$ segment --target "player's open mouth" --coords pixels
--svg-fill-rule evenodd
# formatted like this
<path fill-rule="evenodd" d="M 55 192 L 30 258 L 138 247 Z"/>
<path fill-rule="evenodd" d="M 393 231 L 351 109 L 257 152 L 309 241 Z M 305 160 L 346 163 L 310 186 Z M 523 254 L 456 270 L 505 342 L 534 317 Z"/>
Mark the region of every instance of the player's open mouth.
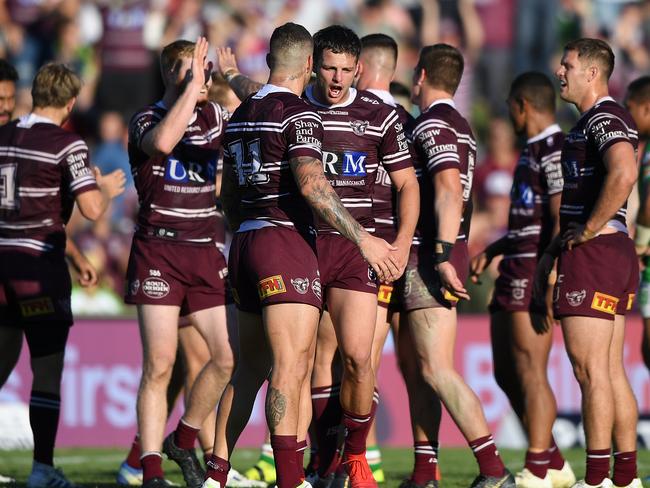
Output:
<path fill-rule="evenodd" d="M 330 86 L 328 89 L 328 93 L 330 98 L 337 98 L 341 95 L 342 91 L 342 87 L 340 86 Z"/>
<path fill-rule="evenodd" d="M 565 88 L 567 85 L 566 81 L 562 80 L 559 81 L 560 88 Z"/>

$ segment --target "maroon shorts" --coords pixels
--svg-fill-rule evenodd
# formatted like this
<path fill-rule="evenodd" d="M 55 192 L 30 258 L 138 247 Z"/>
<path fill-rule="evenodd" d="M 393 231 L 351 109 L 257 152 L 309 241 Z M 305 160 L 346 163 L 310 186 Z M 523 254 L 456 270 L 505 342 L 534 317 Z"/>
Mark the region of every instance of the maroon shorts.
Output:
<path fill-rule="evenodd" d="M 556 318 L 575 316 L 585 316 L 613 320 L 616 314 L 623 315 L 631 309 L 639 282 L 639 268 L 633 241 L 624 233 L 619 232 L 599 236 L 570 250 L 562 250 L 558 263 L 558 276 L 554 291 L 554 314 Z"/>
<path fill-rule="evenodd" d="M 321 272 L 321 279 L 324 289 L 335 288 L 364 292 L 374 294 L 378 294 L 378 280 L 374 271 L 365 260 L 356 245 L 342 236 L 334 234 L 325 234 L 317 236 L 317 250 L 319 267 Z"/>
<path fill-rule="evenodd" d="M 435 269 L 434 254 L 433 248 L 429 246 L 412 246 L 410 252 L 409 259 L 404 276 L 404 286 L 402 296 L 404 310 L 409 311 L 426 308 L 437 308 L 442 307 L 450 309 L 456 306 L 458 299 L 442 287 L 438 273 Z M 453 247 L 449 261 L 454 267 L 461 282 L 465 282 L 469 272 L 469 261 L 467 243 L 459 240 Z"/>
<path fill-rule="evenodd" d="M 230 279 L 233 295 L 238 308 L 243 311 L 253 313 L 261 313 L 262 307 L 280 303 L 301 303 L 311 305 L 321 310 L 322 306 L 321 282 L 313 239 L 288 228 L 278 227 L 267 227 L 260 229 L 236 233 L 231 244 L 229 260 Z"/>
<path fill-rule="evenodd" d="M 9 250 L 0 252 L 0 325 L 23 328 L 39 324 L 55 324 L 67 329 L 73 322 L 71 310 L 71 278 L 62 252 L 44 253 L 40 254 Z"/>
<path fill-rule="evenodd" d="M 505 257 L 500 263 L 498 268 L 499 274 L 496 280 L 492 300 L 488 308 L 492 313 L 500 311 L 510 312 L 525 311 L 535 313 L 545 313 L 545 308 L 544 304 L 535 303 L 532 298 L 535 271 L 538 260 L 534 257 L 515 257 L 511 258 Z"/>
<path fill-rule="evenodd" d="M 125 295 L 125 302 L 130 304 L 167 305 L 175 305 L 181 308 L 180 315 L 184 316 L 194 312 L 226 304 L 226 282 L 228 271 L 224 257 L 215 245 L 192 245 L 166 241 L 146 240 L 134 236 L 127 271 L 127 287 Z"/>

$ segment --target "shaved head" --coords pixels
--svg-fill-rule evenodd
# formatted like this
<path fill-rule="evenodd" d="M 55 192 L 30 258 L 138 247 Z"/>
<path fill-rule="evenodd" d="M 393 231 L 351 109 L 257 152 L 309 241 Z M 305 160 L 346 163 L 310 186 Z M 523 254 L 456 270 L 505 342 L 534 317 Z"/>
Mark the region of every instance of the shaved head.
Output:
<path fill-rule="evenodd" d="M 301 25 L 289 22 L 275 29 L 270 40 L 270 52 L 267 59 L 270 68 L 272 72 L 280 72 L 295 73 L 301 71 L 304 67 L 313 50 L 313 41 L 311 36 L 307 30 Z"/>
<path fill-rule="evenodd" d="M 384 34 L 370 34 L 361 39 L 362 46 L 361 57 L 361 61 L 365 64 L 364 69 L 373 69 L 390 72 L 391 76 L 396 67 L 398 52 L 397 44 L 393 38 Z"/>

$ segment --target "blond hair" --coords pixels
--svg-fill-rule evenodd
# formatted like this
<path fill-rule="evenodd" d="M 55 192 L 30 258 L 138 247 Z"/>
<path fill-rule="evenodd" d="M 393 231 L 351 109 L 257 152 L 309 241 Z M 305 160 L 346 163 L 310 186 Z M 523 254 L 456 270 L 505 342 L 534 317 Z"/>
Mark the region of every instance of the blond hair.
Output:
<path fill-rule="evenodd" d="M 56 63 L 47 63 L 39 69 L 34 79 L 32 87 L 33 108 L 40 108 L 49 107 L 62 108 L 71 100 L 78 96 L 82 85 L 81 80 L 78 75 L 64 64 Z"/>
<path fill-rule="evenodd" d="M 185 57 L 192 57 L 194 53 L 195 43 L 185 40 L 178 40 L 169 44 L 163 48 L 160 58 L 161 69 L 163 74 L 163 78 L 165 77 L 165 73 L 175 70 L 180 60 Z"/>

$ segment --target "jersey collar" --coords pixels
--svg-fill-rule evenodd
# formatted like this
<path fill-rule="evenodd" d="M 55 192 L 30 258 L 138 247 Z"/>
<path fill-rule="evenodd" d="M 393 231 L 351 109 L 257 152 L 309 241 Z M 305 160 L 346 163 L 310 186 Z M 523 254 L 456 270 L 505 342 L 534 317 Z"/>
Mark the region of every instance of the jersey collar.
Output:
<path fill-rule="evenodd" d="M 454 101 L 450 98 L 446 99 L 441 99 L 435 100 L 422 112 L 426 112 L 428 111 L 436 105 L 441 104 L 445 104 L 449 105 L 454 108 L 456 108 Z"/>
<path fill-rule="evenodd" d="M 255 99 L 260 99 L 271 93 L 289 93 L 293 94 L 293 92 L 287 88 L 267 83 L 252 97 Z"/>
<path fill-rule="evenodd" d="M 558 132 L 562 132 L 560 127 L 556 122 L 547 127 L 536 135 L 532 137 L 527 140 L 527 144 L 531 144 L 538 141 L 542 140 Z"/>
<path fill-rule="evenodd" d="M 314 85 L 309 85 L 305 91 L 305 95 L 309 102 L 320 107 L 329 109 L 333 109 L 342 107 L 346 107 L 353 103 L 358 93 L 356 89 L 351 87 L 349 91 L 347 100 L 338 104 L 328 105 L 322 103 L 318 101 L 315 97 L 313 93 Z"/>
<path fill-rule="evenodd" d="M 32 127 L 35 123 L 41 123 L 57 125 L 54 121 L 46 117 L 34 114 L 35 113 L 29 113 L 29 114 L 21 116 L 18 123 L 18 127 L 24 128 L 28 128 Z"/>
<path fill-rule="evenodd" d="M 393 107 L 397 105 L 395 100 L 393 96 L 389 91 L 378 89 L 369 88 L 369 89 L 365 90 L 373 94 L 379 98 L 385 103 Z"/>

